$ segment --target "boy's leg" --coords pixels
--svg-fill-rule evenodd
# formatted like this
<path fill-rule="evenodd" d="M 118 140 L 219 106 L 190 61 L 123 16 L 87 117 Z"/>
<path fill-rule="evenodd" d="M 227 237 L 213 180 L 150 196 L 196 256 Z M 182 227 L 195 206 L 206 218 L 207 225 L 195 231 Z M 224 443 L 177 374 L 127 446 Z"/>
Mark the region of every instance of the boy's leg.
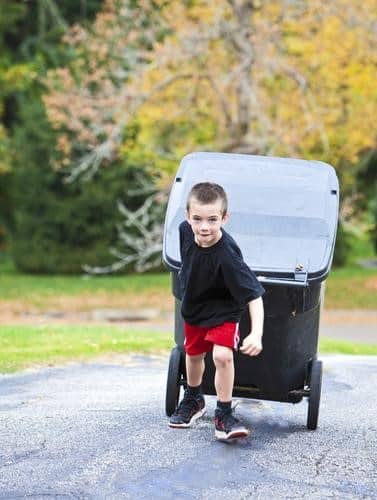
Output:
<path fill-rule="evenodd" d="M 195 326 L 184 323 L 185 337 L 186 362 L 187 382 L 187 386 L 183 398 L 170 418 L 169 427 L 175 427 L 186 428 L 191 426 L 193 422 L 204 414 L 205 401 L 201 391 L 201 384 L 205 366 L 204 359 L 206 352 L 212 350 L 212 344 L 204 340 L 207 330 L 203 327 Z"/>
<path fill-rule="evenodd" d="M 234 367 L 233 352 L 231 348 L 214 344 L 213 351 L 213 360 L 216 368 L 215 377 L 215 387 L 218 400 L 222 402 L 227 402 L 231 401 L 234 382 Z"/>
<path fill-rule="evenodd" d="M 171 417 L 169 423 L 169 427 L 187 428 L 191 426 L 195 421 L 203 415 L 205 411 L 204 409 L 205 403 L 204 398 L 201 392 L 201 382 L 205 366 L 204 361 L 205 353 L 192 356 L 186 354 L 187 387 L 182 400 Z"/>
<path fill-rule="evenodd" d="M 213 352 L 213 360 L 216 368 L 215 377 L 215 387 L 217 395 L 217 407 L 215 411 L 215 435 L 218 439 L 226 441 L 231 439 L 247 437 L 251 432 L 234 417 L 231 406 L 234 381 L 234 367 L 233 350 L 229 347 L 214 345 Z"/>
<path fill-rule="evenodd" d="M 206 353 L 202 353 L 202 354 L 191 356 L 188 354 L 186 354 L 186 361 L 187 381 L 188 385 L 192 387 L 197 387 L 201 385 L 205 366 L 204 358 Z"/>

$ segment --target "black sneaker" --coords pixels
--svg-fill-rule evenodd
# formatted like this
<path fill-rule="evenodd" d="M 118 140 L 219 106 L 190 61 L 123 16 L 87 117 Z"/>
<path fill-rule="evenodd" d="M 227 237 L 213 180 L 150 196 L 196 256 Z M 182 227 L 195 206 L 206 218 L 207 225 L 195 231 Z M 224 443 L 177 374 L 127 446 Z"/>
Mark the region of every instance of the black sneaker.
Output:
<path fill-rule="evenodd" d="M 186 389 L 183 399 L 177 407 L 174 413 L 170 416 L 169 426 L 172 427 L 186 428 L 190 427 L 193 423 L 205 413 L 205 402 L 204 397 L 200 394 L 197 396 L 190 396 Z"/>
<path fill-rule="evenodd" d="M 250 435 L 250 430 L 245 427 L 233 414 L 233 410 L 231 408 L 223 410 L 217 408 L 215 411 L 215 436 L 218 440 L 227 441 L 233 439 L 244 438 Z"/>

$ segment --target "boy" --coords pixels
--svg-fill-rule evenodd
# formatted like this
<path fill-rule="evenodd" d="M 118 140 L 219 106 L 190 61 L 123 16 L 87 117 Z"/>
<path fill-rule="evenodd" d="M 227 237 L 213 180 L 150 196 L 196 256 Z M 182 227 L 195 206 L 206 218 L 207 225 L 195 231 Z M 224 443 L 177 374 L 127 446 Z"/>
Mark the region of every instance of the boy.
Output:
<path fill-rule="evenodd" d="M 182 400 L 170 418 L 169 427 L 189 428 L 194 421 L 204 414 L 205 401 L 201 392 L 201 384 L 205 366 L 204 359 L 206 353 L 212 351 L 215 368 L 215 386 L 217 397 L 217 407 L 215 411 L 215 435 L 217 439 L 226 440 L 248 436 L 250 432 L 233 414 L 231 405 L 234 377 L 233 349 L 237 349 L 239 338 L 238 326 L 241 314 L 248 303 L 251 319 L 252 331 L 243 341 L 240 351 L 248 356 L 256 356 L 261 352 L 264 314 L 262 296 L 264 289 L 244 261 L 240 250 L 233 238 L 222 227 L 228 221 L 227 206 L 227 197 L 223 188 L 216 183 L 204 182 L 195 185 L 191 190 L 187 199 L 186 220 L 179 225 L 182 267 L 179 274 L 182 290 L 182 305 L 181 310 L 184 322 L 187 380 L 187 389 Z"/>

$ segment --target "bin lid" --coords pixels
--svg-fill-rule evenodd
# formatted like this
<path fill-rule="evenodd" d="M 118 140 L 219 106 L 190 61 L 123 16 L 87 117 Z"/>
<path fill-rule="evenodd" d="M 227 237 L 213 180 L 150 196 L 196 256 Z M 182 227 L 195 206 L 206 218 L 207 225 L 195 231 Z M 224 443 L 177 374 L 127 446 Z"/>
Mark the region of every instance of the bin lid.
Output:
<path fill-rule="evenodd" d="M 180 258 L 178 226 L 185 217 L 185 207 L 188 194 L 194 184 L 206 181 L 215 182 L 223 186 L 228 196 L 228 209 L 230 218 L 225 227 L 240 246 L 245 261 L 259 276 L 296 278 L 301 281 L 325 278 L 329 272 L 333 255 L 338 217 L 339 189 L 337 177 L 333 167 L 323 162 L 242 154 L 197 152 L 189 154 L 182 159 L 171 190 L 166 214 L 163 247 L 163 260 L 172 271 L 180 268 Z"/>

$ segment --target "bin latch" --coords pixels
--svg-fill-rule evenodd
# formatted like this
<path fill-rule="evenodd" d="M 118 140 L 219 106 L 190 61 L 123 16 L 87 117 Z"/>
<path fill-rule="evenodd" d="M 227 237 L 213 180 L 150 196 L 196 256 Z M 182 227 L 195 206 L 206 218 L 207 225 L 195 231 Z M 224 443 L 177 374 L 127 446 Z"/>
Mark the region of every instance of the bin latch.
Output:
<path fill-rule="evenodd" d="M 297 263 L 299 264 L 296 264 L 294 275 L 295 281 L 304 282 L 306 283 L 307 281 L 308 273 L 305 269 L 303 264 Z"/>

